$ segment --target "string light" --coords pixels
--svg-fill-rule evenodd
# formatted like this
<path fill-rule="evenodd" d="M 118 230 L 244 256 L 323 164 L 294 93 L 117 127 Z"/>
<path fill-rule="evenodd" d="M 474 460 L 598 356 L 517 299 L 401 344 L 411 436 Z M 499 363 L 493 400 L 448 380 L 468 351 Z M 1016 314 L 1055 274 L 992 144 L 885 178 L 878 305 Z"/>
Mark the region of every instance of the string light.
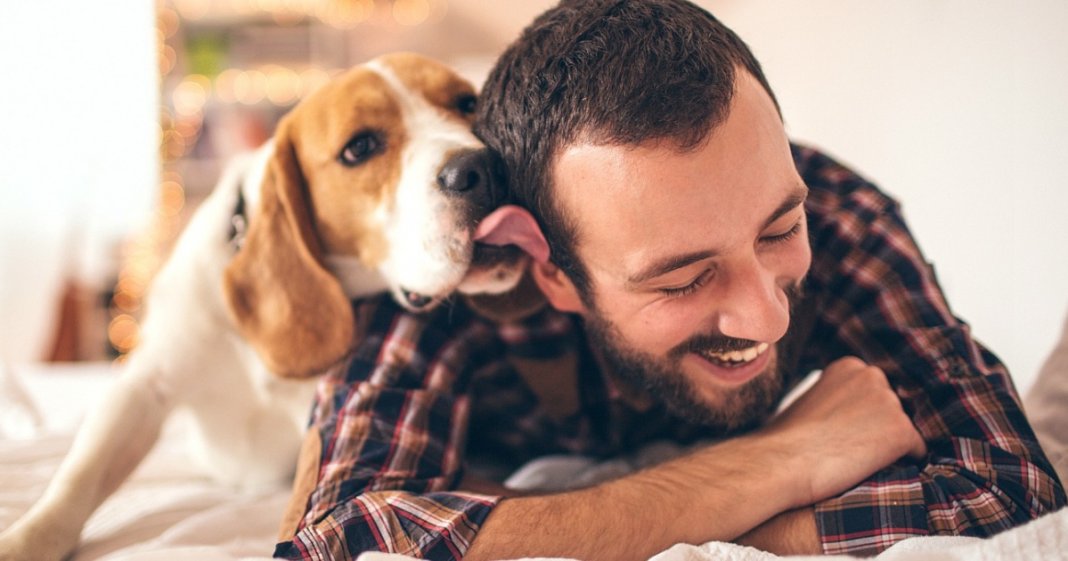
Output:
<path fill-rule="evenodd" d="M 199 114 L 207 101 L 210 87 L 210 81 L 206 76 L 194 74 L 185 77 L 174 89 L 172 93 L 172 100 L 175 111 L 178 115 L 186 117 Z"/>
<path fill-rule="evenodd" d="M 384 18 L 379 23 L 392 23 L 404 26 L 414 26 L 430 21 L 439 21 L 447 6 L 447 0 L 231 0 L 227 2 L 213 2 L 209 0 L 173 0 L 176 9 L 172 10 L 174 17 L 197 21 L 213 16 L 225 18 L 267 15 L 278 25 L 287 26 L 295 25 L 314 17 L 323 23 L 339 29 L 351 29 L 374 18 Z M 178 25 L 169 14 L 159 25 L 170 37 Z"/>
<path fill-rule="evenodd" d="M 315 68 L 310 68 L 300 73 L 301 97 L 306 97 L 327 83 L 331 78 L 331 74 L 323 69 Z"/>
<path fill-rule="evenodd" d="M 160 209 L 160 213 L 166 216 L 173 217 L 179 215 L 185 204 L 185 192 L 182 184 L 173 180 L 162 181 L 160 188 L 161 192 Z"/>
<path fill-rule="evenodd" d="M 370 19 L 374 13 L 376 3 L 372 0 L 334 0 L 320 3 L 316 15 L 323 23 L 339 29 L 350 29 Z"/>
<path fill-rule="evenodd" d="M 132 316 L 128 314 L 119 314 L 113 318 L 109 324 L 107 332 L 109 340 L 116 349 L 121 353 L 127 353 L 133 349 L 137 344 L 139 339 L 139 325 L 136 319 Z"/>
<path fill-rule="evenodd" d="M 185 19 L 192 20 L 199 20 L 209 15 L 213 8 L 211 0 L 176 0 L 174 3 L 180 16 Z"/>
<path fill-rule="evenodd" d="M 392 8 L 392 14 L 395 21 L 400 24 L 406 26 L 416 26 L 426 21 L 430 14 L 430 4 L 428 0 L 394 0 Z"/>
<path fill-rule="evenodd" d="M 217 100 L 224 103 L 233 103 L 237 101 L 237 97 L 235 91 L 235 82 L 242 71 L 232 68 L 221 71 L 215 78 L 213 90 Z"/>

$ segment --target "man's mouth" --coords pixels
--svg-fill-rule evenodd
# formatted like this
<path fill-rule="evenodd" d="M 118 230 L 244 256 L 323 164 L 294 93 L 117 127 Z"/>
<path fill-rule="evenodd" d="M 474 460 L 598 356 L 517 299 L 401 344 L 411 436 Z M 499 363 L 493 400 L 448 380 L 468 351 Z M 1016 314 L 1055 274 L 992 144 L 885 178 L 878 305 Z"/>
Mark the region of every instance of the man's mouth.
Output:
<path fill-rule="evenodd" d="M 722 352 L 703 351 L 696 353 L 707 360 L 719 366 L 730 368 L 743 366 L 755 360 L 765 353 L 770 347 L 768 343 L 760 343 L 745 349 Z"/>

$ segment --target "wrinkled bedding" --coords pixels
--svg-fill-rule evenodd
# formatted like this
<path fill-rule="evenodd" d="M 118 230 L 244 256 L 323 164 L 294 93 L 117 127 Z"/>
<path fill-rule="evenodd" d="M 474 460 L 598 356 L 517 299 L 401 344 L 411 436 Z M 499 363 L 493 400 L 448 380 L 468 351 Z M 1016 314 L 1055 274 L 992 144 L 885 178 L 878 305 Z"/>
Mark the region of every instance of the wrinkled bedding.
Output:
<path fill-rule="evenodd" d="M 270 559 L 278 524 L 290 491 L 285 487 L 252 497 L 216 484 L 187 462 L 184 447 L 184 426 L 179 418 L 166 426 L 160 443 L 124 486 L 91 517 L 83 534 L 83 543 L 71 561 L 107 560 L 112 561 L 226 561 Z M 73 432 L 87 408 L 98 400 L 115 372 L 108 364 L 68 366 L 0 366 L 0 528 L 6 527 L 39 496 L 71 443 Z M 904 541 L 877 558 L 885 560 L 986 560 L 1025 561 L 1041 559 L 1068 559 L 1068 510 L 1064 510 L 989 540 L 969 538 L 923 538 Z M 779 557 L 733 544 L 711 543 L 698 546 L 680 544 L 652 558 L 656 561 L 768 561 Z M 612 473 L 627 466 L 590 464 L 573 459 L 543 460 L 516 474 L 534 486 L 549 474 L 574 471 Z M 407 557 L 384 554 L 363 554 L 362 561 L 401 560 Z"/>

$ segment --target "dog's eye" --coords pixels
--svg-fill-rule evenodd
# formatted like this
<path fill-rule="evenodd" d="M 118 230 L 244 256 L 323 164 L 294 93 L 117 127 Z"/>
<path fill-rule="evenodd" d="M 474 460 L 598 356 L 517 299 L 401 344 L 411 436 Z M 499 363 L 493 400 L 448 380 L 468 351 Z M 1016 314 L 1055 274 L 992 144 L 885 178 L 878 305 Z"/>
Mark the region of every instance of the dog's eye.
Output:
<path fill-rule="evenodd" d="M 456 107 L 463 115 L 470 115 L 475 112 L 477 105 L 477 99 L 475 95 L 461 95 L 456 101 Z"/>
<path fill-rule="evenodd" d="M 372 132 L 361 132 L 350 139 L 341 152 L 338 157 L 339 162 L 347 166 L 352 167 L 362 163 L 372 156 L 379 152 L 382 146 L 382 141 L 378 133 Z"/>

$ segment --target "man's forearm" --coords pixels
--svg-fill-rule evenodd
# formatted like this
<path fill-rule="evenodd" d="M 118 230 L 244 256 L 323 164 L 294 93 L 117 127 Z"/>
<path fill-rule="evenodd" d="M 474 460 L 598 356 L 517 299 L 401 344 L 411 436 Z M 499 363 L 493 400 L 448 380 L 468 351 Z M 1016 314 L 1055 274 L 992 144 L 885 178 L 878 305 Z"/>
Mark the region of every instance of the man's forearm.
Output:
<path fill-rule="evenodd" d="M 536 497 L 505 499 L 491 511 L 467 555 L 466 559 L 514 558 L 528 556 L 555 556 L 597 560 L 644 559 L 676 543 L 697 543 L 734 540 L 782 512 L 811 505 L 848 489 L 905 454 L 923 455 L 925 446 L 881 371 L 851 356 L 829 364 L 815 385 L 768 425 L 755 433 L 729 440 L 635 474 L 581 491 Z M 797 526 L 798 533 L 807 540 L 806 526 Z M 882 435 L 876 442 L 872 434 Z M 798 521 L 787 517 L 782 522 Z"/>
<path fill-rule="evenodd" d="M 734 539 L 779 513 L 794 506 L 797 474 L 801 471 L 775 436 L 760 435 L 731 440 L 647 470 L 591 488 L 559 494 L 505 499 L 493 510 L 464 559 L 472 560 L 521 557 L 530 555 L 573 557 L 591 561 L 598 560 L 645 559 L 676 543 L 702 543 L 706 541 Z"/>
<path fill-rule="evenodd" d="M 736 539 L 737 543 L 780 555 L 811 555 L 823 553 L 814 511 L 811 506 L 781 513 Z"/>

